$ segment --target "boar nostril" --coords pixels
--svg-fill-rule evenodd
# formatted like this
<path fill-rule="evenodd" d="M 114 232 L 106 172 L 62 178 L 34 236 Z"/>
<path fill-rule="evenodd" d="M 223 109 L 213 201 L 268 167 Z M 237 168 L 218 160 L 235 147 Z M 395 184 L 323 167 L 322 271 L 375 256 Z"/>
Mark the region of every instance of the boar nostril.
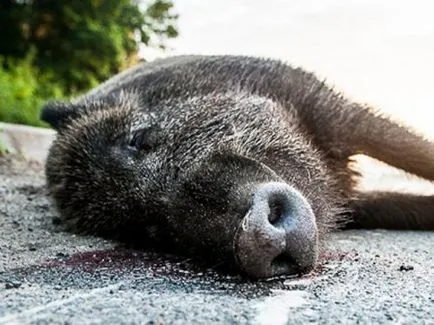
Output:
<path fill-rule="evenodd" d="M 270 199 L 269 204 L 269 209 L 270 211 L 268 215 L 268 221 L 273 225 L 274 225 L 281 219 L 284 212 L 284 207 L 282 201 L 278 199 L 280 198 L 274 197 Z"/>
<path fill-rule="evenodd" d="M 286 253 L 281 253 L 276 257 L 272 260 L 271 265 L 273 270 L 276 275 L 283 274 L 290 274 L 297 273 L 299 268 L 296 262 L 291 256 Z"/>

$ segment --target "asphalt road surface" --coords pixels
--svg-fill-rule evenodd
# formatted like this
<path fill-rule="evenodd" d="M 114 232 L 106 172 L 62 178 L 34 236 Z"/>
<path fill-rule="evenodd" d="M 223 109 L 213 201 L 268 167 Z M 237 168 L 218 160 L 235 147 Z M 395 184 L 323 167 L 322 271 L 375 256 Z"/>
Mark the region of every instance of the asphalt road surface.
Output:
<path fill-rule="evenodd" d="M 340 233 L 332 236 L 317 268 L 312 274 L 301 278 L 280 278 L 259 282 L 248 281 L 238 275 L 198 265 L 193 261 L 183 258 L 133 250 L 116 243 L 96 238 L 76 236 L 63 231 L 46 197 L 42 166 L 0 157 L 0 324 L 276 324 L 434 324 L 434 232 L 353 231 Z"/>

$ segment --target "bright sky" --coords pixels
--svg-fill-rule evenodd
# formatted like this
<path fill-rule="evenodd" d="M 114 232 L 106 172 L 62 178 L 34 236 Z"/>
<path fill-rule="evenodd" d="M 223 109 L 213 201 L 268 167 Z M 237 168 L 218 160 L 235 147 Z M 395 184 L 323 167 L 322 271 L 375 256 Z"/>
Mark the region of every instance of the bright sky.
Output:
<path fill-rule="evenodd" d="M 169 43 L 171 50 L 165 53 L 146 50 L 142 53 L 149 59 L 181 53 L 226 54 L 245 54 L 281 58 L 295 65 L 300 65 L 315 72 L 356 100 L 367 102 L 393 114 L 407 123 L 434 137 L 434 2 L 430 0 L 401 1 L 397 0 L 234 0 L 174 0 L 176 11 L 180 14 L 179 25 L 180 36 Z"/>

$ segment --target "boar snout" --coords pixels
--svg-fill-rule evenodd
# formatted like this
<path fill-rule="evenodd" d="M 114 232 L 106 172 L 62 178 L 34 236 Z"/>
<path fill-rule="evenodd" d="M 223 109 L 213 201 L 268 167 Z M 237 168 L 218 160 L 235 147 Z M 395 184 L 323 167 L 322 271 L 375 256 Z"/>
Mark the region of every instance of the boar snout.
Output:
<path fill-rule="evenodd" d="M 240 268 L 250 276 L 256 278 L 262 278 L 280 275 L 306 273 L 312 269 L 317 259 L 317 248 L 318 234 L 314 214 L 308 202 L 299 191 L 283 182 L 270 182 L 259 185 L 255 190 L 251 207 L 241 222 L 235 240 L 235 258 Z"/>

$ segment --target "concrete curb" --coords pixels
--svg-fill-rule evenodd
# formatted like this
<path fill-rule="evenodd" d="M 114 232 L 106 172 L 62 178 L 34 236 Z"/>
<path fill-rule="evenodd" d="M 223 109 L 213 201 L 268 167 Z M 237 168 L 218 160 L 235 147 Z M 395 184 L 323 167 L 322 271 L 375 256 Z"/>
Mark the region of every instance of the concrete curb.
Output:
<path fill-rule="evenodd" d="M 40 162 L 44 162 L 50 146 L 54 139 L 56 134 L 55 130 L 14 124 L 0 122 L 0 143 L 12 152 L 22 155 L 25 159 Z"/>

